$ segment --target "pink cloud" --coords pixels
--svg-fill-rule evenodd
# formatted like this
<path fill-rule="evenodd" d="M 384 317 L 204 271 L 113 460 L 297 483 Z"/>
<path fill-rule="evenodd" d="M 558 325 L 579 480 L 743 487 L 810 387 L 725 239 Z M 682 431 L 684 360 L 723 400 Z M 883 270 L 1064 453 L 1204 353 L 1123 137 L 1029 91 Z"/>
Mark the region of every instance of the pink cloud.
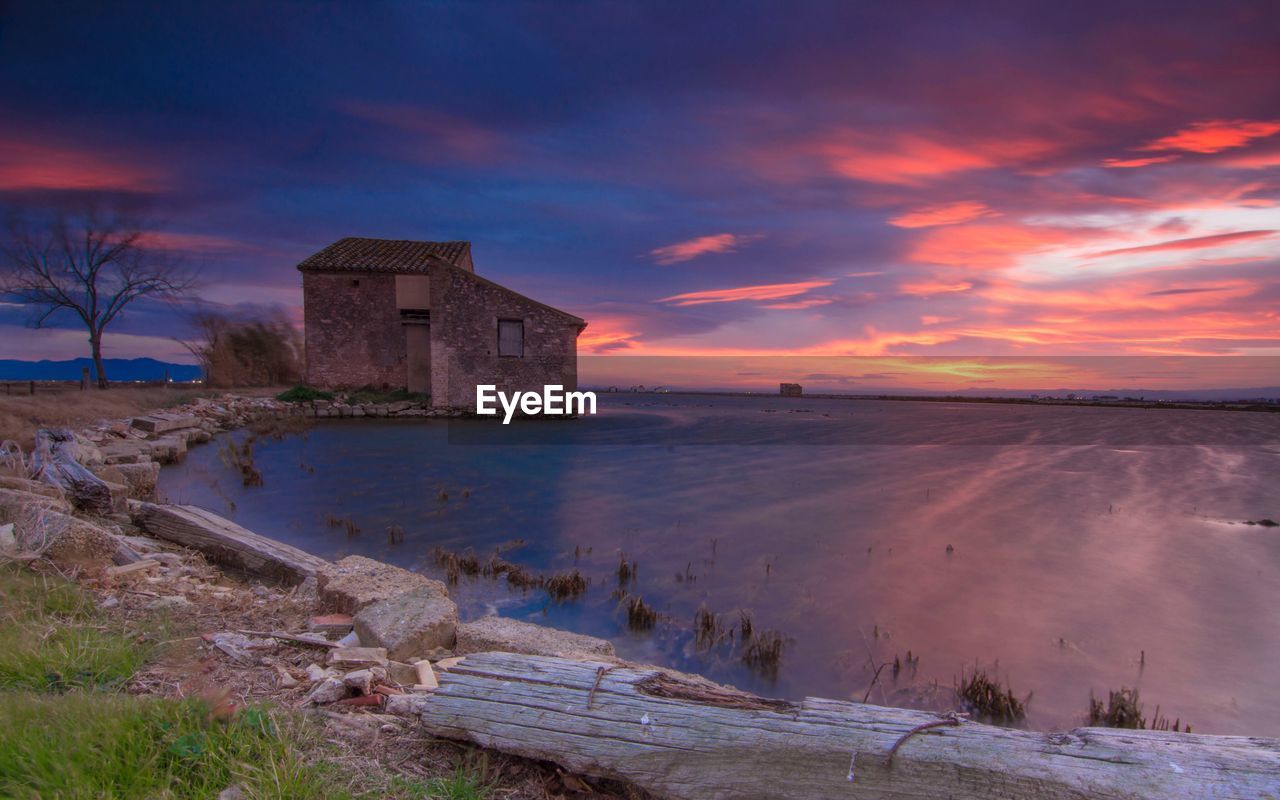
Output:
<path fill-rule="evenodd" d="M 799 282 L 759 285 L 685 293 L 660 299 L 658 302 L 669 303 L 679 306 L 690 306 L 703 304 L 755 300 L 778 300 L 801 295 L 813 289 L 831 285 L 831 280 L 811 280 Z"/>
<path fill-rule="evenodd" d="M 981 224 L 950 226 L 930 230 L 917 241 L 909 252 L 911 259 L 917 262 L 981 269 L 1001 269 L 1014 266 L 1020 257 L 1051 247 L 1068 243 L 1082 235 L 1071 231 L 1048 227 L 1011 224 Z"/>
<path fill-rule="evenodd" d="M 1137 168 L 1150 165 L 1171 162 L 1181 157 L 1177 155 L 1152 156 L 1151 157 L 1126 159 L 1110 158 L 1104 160 L 1102 165 L 1108 168 Z"/>
<path fill-rule="evenodd" d="M 1244 241 L 1270 237 L 1276 234 L 1277 230 L 1251 230 L 1171 240 L 1153 244 L 1102 251 L 1088 254 L 1086 258 L 1100 258 L 1120 255 L 1175 250 L 1201 249 L 1226 245 Z"/>
<path fill-rule="evenodd" d="M 395 148 L 404 151 L 413 159 L 430 163 L 448 159 L 456 159 L 480 164 L 503 160 L 511 156 L 509 143 L 501 134 L 466 119 L 433 109 L 403 104 L 376 103 L 359 100 L 349 100 L 341 104 L 342 110 L 353 117 L 387 127 L 409 135 L 407 139 L 392 143 Z"/>
<path fill-rule="evenodd" d="M 162 188 L 165 175 L 155 167 L 132 164 L 119 157 L 84 149 L 62 147 L 30 141 L 9 138 L 0 140 L 0 190 L 76 190 L 80 191 L 113 190 L 148 192 Z"/>
<path fill-rule="evenodd" d="M 1144 151 L 1175 150 L 1206 154 L 1243 146 L 1254 139 L 1265 138 L 1280 132 L 1280 120 L 1265 121 L 1243 120 L 1210 120 L 1195 123 L 1173 134 L 1150 142 L 1136 149 Z"/>
<path fill-rule="evenodd" d="M 890 224 L 904 228 L 918 228 L 957 224 L 996 214 L 984 203 L 969 201 L 951 203 L 921 207 L 890 219 Z"/>
<path fill-rule="evenodd" d="M 722 233 L 700 237 L 653 249 L 650 254 L 657 263 L 666 265 L 688 261 L 707 254 L 732 252 L 742 246 L 762 237 L 758 235 L 743 235 L 728 233 Z"/>

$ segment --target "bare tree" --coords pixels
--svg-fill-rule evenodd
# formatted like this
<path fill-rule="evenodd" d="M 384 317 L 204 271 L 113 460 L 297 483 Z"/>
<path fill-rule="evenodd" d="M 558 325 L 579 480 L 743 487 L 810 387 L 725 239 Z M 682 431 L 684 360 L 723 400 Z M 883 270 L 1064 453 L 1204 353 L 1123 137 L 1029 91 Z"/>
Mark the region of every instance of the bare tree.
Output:
<path fill-rule="evenodd" d="M 107 328 L 134 301 L 147 296 L 173 300 L 191 290 L 194 279 L 161 250 L 145 246 L 142 226 L 117 213 L 93 209 L 75 214 L 57 213 L 43 225 L 33 226 L 15 218 L 3 247 L 4 271 L 0 275 L 0 288 L 8 295 L 36 308 L 35 327 L 40 328 L 61 311 L 72 311 L 87 328 L 99 388 L 108 388 L 101 352 L 102 338 Z"/>

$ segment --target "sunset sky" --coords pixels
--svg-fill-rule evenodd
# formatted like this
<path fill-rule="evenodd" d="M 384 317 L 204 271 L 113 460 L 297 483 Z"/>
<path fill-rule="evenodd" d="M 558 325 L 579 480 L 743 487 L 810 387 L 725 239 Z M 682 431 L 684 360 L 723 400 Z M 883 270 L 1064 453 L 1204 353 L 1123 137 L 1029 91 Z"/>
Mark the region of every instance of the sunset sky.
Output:
<path fill-rule="evenodd" d="M 589 320 L 579 346 L 583 355 L 1038 356 L 1067 355 L 1280 356 L 1280 5 L 1273 2 L 1021 3 L 250 3 L 85 5 L 19 2 L 0 5 L 0 203 L 12 206 L 74 204 L 87 193 L 127 193 L 147 200 L 157 225 L 152 242 L 180 251 L 206 274 L 202 301 L 225 306 L 279 306 L 300 317 L 299 260 L 343 235 L 472 241 L 479 273 Z M 106 355 L 188 361 L 179 311 L 140 304 L 107 336 Z M 0 304 L 0 358 L 68 358 L 88 354 L 81 330 L 30 331 L 24 308 Z"/>

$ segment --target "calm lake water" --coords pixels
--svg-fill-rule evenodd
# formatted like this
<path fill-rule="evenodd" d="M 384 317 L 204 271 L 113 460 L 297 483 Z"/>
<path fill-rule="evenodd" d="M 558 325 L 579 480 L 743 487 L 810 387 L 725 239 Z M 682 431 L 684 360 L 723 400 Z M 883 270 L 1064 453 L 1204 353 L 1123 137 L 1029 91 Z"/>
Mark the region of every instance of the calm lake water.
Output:
<path fill-rule="evenodd" d="M 762 693 L 795 698 L 812 695 L 862 700 L 875 664 L 914 654 L 919 666 L 883 672 L 870 701 L 906 706 L 977 665 L 998 670 L 1020 696 L 1030 693 L 1029 724 L 1053 730 L 1081 724 L 1092 692 L 1139 685 L 1147 710 L 1191 722 L 1197 732 L 1280 736 L 1280 529 L 1243 523 L 1280 515 L 1280 414 L 1142 409 L 697 396 L 601 395 L 600 415 L 579 420 L 501 425 L 471 421 L 322 420 L 307 435 L 257 441 L 256 458 L 265 485 L 246 489 L 212 444 L 195 448 L 183 464 L 163 469 L 159 490 L 168 500 L 205 506 L 252 529 L 332 559 L 356 552 L 443 578 L 430 555 L 434 546 L 486 556 L 501 546 L 505 558 L 545 573 L 577 567 L 594 582 L 584 599 L 557 605 L 539 590 L 522 593 L 484 578 L 463 579 L 455 591 L 464 619 L 495 612 L 612 639 L 623 657 L 697 672 Z M 749 608 L 757 629 L 775 629 L 790 639 L 776 681 L 751 673 L 727 647 L 703 654 L 692 641 L 693 617 L 703 603 L 730 623 Z M 651 634 L 630 634 L 611 594 L 620 552 L 639 563 L 634 591 L 668 617 Z M 363 531 L 355 537 L 325 523 L 326 515 L 350 516 Z M 392 524 L 405 529 L 404 543 L 389 545 L 385 531 Z"/>

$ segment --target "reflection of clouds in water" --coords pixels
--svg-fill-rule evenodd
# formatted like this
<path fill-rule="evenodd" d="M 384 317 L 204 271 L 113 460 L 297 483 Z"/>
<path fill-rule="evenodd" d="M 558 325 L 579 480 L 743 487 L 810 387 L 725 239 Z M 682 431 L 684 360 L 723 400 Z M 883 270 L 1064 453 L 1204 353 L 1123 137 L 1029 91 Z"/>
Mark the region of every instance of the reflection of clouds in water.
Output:
<path fill-rule="evenodd" d="M 646 408 L 627 407 L 604 429 L 609 437 L 692 431 L 759 441 L 799 431 L 848 430 L 916 444 L 869 446 L 596 445 L 515 447 L 450 444 L 453 432 L 441 425 L 345 423 L 319 426 L 308 439 L 274 444 L 260 453 L 267 486 L 254 491 L 221 481 L 241 523 L 327 556 L 356 551 L 433 573 L 431 546 L 486 554 L 514 538 L 528 542 L 503 556 L 547 573 L 576 566 L 595 580 L 585 601 L 556 607 L 540 592 L 512 593 L 493 581 L 465 581 L 456 591 L 466 619 L 495 612 L 613 638 L 624 657 L 706 671 L 717 678 L 750 683 L 734 658 L 705 659 L 688 647 L 688 627 L 701 603 L 722 614 L 750 608 L 758 630 L 774 627 L 793 639 L 777 687 L 752 687 L 793 696 L 809 694 L 860 698 L 869 677 L 866 661 L 913 653 L 921 659 L 915 682 L 950 686 L 962 667 L 997 661 L 1020 694 L 1034 689 L 1033 724 L 1058 727 L 1077 724 L 1090 694 L 1140 683 L 1145 699 L 1209 732 L 1275 733 L 1280 707 L 1258 665 L 1280 661 L 1280 637 L 1262 630 L 1280 599 L 1275 532 L 1207 522 L 1275 516 L 1275 447 L 1121 445 L 1135 430 L 1184 441 L 1275 437 L 1278 415 L 912 403 L 841 403 L 788 414 L 776 398 L 663 397 Z M 651 637 L 628 636 L 611 597 L 619 550 L 640 564 L 635 590 L 673 621 Z M 207 484 L 224 470 L 204 447 L 162 477 L 166 489 L 218 510 L 222 502 Z M 326 511 L 352 514 L 366 533 L 352 540 L 318 521 Z M 1021 442 L 1068 441 L 1072 445 L 964 446 L 982 438 Z M 380 532 L 392 522 L 406 528 L 406 544 L 389 548 Z M 1108 446 L 1080 446 L 1081 439 L 1116 441 Z M 313 475 L 296 469 L 299 460 L 318 467 Z"/>

